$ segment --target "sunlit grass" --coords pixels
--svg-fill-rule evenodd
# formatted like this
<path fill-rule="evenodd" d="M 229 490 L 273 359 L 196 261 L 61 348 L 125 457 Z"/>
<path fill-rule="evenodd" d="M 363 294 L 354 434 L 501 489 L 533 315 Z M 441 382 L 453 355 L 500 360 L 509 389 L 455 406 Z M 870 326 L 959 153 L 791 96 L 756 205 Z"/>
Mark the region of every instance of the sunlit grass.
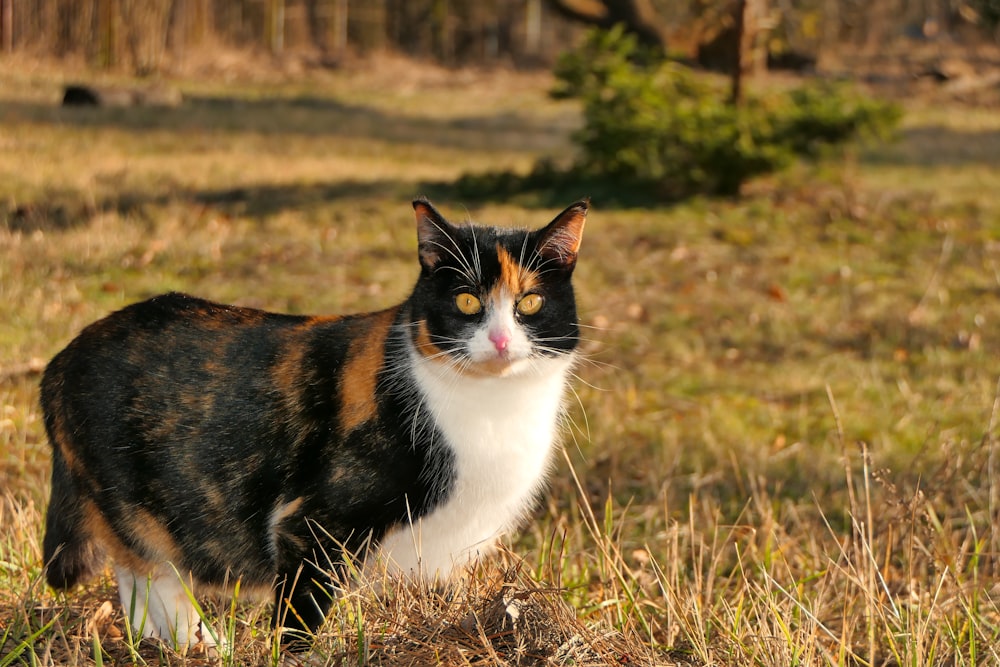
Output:
<path fill-rule="evenodd" d="M 353 663 L 440 659 L 445 664 L 529 663 L 539 651 L 574 659 L 696 665 L 969 665 L 995 662 L 1000 619 L 996 589 L 1000 463 L 996 450 L 1000 290 L 1000 155 L 996 117 L 955 106 L 946 110 L 914 107 L 897 144 L 757 183 L 738 201 L 695 200 L 663 209 L 611 209 L 594 200 L 576 279 L 586 340 L 566 450 L 539 511 L 503 561 L 510 571 L 483 566 L 455 598 L 354 582 L 336 603 L 320 639 L 319 654 Z M 37 403 L 37 369 L 88 323 L 125 304 L 174 288 L 223 301 L 293 312 L 347 312 L 379 308 L 403 300 L 418 273 L 410 200 L 427 191 L 450 218 L 540 227 L 558 211 L 494 201 L 462 201 L 439 184 L 464 172 L 528 166 L 539 156 L 567 150 L 574 109 L 545 99 L 544 77 L 415 71 L 416 86 L 400 72 L 341 73 L 287 84 L 180 82 L 193 101 L 177 110 L 64 110 L 54 107 L 60 78 L 0 71 L 0 342 L 0 653 L 0 665 L 144 661 L 148 664 L 202 664 L 206 658 L 129 640 L 110 578 L 61 597 L 42 585 L 40 545 L 49 453 Z M 223 598 L 204 603 L 237 650 L 231 664 L 277 662 L 266 607 Z M 539 603 L 524 608 L 526 626 L 505 621 L 512 596 Z"/>

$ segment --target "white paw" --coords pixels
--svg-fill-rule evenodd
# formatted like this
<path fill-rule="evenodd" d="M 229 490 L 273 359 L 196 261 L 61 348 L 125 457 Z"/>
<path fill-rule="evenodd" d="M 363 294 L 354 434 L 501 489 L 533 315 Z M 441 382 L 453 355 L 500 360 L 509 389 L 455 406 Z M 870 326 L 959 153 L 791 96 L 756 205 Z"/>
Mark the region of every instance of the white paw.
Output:
<path fill-rule="evenodd" d="M 150 573 L 138 573 L 123 567 L 115 567 L 122 607 L 134 631 L 140 631 L 144 638 L 157 638 L 182 651 L 199 644 L 218 653 L 224 646 L 221 635 L 203 623 L 192 601 L 193 595 L 190 583 L 182 581 L 173 567 L 163 564 Z"/>

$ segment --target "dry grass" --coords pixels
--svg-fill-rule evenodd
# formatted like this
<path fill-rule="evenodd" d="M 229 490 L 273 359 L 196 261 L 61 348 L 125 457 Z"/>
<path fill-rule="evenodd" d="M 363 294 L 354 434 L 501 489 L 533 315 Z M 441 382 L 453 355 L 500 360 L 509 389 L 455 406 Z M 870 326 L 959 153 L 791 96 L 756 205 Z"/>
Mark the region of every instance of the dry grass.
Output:
<path fill-rule="evenodd" d="M 757 184 L 741 201 L 695 201 L 665 209 L 606 209 L 596 200 L 578 273 L 581 310 L 588 334 L 570 435 L 549 495 L 510 552 L 476 570 L 450 595 L 349 581 L 319 639 L 317 664 L 979 665 L 999 661 L 1000 459 L 997 455 L 1000 239 L 1000 120 L 982 110 L 925 108 L 913 101 L 901 142 L 830 167 L 808 168 Z M 205 603 L 237 648 L 230 657 L 180 656 L 162 645 L 130 642 L 109 578 L 61 597 L 44 588 L 39 549 L 49 460 L 37 403 L 37 369 L 85 324 L 122 305 L 169 289 L 296 313 L 374 309 L 403 299 L 416 273 L 410 198 L 426 191 L 452 217 L 538 226 L 556 211 L 497 202 L 464 202 L 439 184 L 466 171 L 526 167 L 536 156 L 568 150 L 567 133 L 578 121 L 573 107 L 545 100 L 543 76 L 442 71 L 394 61 L 362 71 L 235 82 L 179 81 L 191 100 L 178 110 L 63 110 L 54 106 L 60 82 L 82 76 L 35 63 L 0 68 L 0 645 L 0 664 L 270 664 L 278 661 L 267 631 L 268 607 L 230 599 Z"/>

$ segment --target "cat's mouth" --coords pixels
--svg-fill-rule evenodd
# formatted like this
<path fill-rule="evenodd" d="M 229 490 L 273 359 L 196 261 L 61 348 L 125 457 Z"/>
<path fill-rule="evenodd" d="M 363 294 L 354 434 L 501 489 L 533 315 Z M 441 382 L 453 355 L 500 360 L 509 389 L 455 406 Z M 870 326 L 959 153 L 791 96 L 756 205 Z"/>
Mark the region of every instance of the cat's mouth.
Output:
<path fill-rule="evenodd" d="M 518 368 L 522 367 L 524 359 L 516 359 L 509 356 L 501 356 L 499 355 L 495 357 L 473 362 L 463 367 L 463 371 L 471 375 L 477 376 L 502 377 L 514 374 Z"/>

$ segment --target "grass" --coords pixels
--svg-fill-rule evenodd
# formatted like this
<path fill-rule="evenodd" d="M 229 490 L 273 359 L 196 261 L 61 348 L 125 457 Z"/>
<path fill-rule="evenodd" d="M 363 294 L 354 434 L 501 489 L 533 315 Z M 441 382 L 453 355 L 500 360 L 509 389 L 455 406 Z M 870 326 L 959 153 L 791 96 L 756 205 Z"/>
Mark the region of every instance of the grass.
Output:
<path fill-rule="evenodd" d="M 911 101 L 901 140 L 823 167 L 805 167 L 754 184 L 740 200 L 695 200 L 667 208 L 608 208 L 595 199 L 576 279 L 587 338 L 571 432 L 548 494 L 510 551 L 476 569 L 455 596 L 353 582 L 319 637 L 318 664 L 978 665 L 998 662 L 1000 462 L 997 450 L 1000 327 L 1000 122 L 994 113 Z M 425 192 L 451 218 L 539 226 L 559 210 L 525 201 L 463 201 L 445 185 L 464 172 L 528 168 L 536 158 L 569 152 L 568 132 L 578 122 L 574 106 L 545 99 L 546 79 L 538 75 L 448 73 L 398 62 L 293 81 L 179 81 L 191 101 L 178 110 L 69 110 L 56 107 L 60 83 L 82 73 L 18 62 L 0 69 L 0 573 L 0 664 L 265 664 L 277 660 L 266 630 L 269 608 L 236 598 L 203 601 L 236 650 L 218 661 L 131 639 L 109 575 L 64 597 L 46 589 L 41 576 L 40 542 L 47 491 L 48 450 L 37 404 L 37 369 L 88 323 L 127 303 L 175 288 L 219 300 L 294 312 L 340 312 L 375 309 L 402 300 L 417 273 L 410 199 Z"/>

